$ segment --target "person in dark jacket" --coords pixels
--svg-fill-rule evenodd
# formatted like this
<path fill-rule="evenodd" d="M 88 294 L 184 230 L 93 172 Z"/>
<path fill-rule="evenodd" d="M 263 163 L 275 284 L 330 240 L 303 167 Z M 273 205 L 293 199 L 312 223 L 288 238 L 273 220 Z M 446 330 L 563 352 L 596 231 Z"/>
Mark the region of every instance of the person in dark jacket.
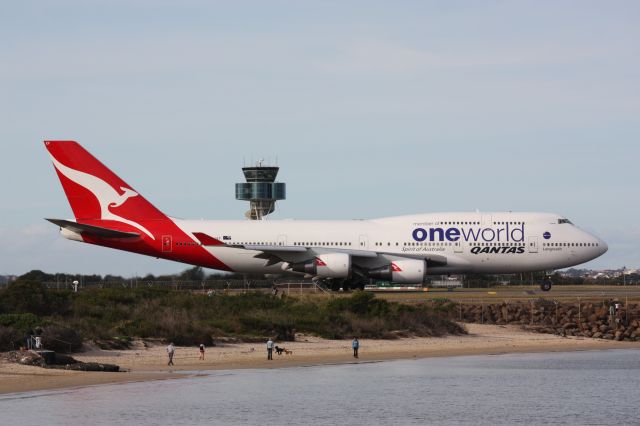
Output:
<path fill-rule="evenodd" d="M 352 344 L 353 354 L 354 358 L 358 358 L 359 341 L 358 341 L 357 337 L 354 337 Z"/>

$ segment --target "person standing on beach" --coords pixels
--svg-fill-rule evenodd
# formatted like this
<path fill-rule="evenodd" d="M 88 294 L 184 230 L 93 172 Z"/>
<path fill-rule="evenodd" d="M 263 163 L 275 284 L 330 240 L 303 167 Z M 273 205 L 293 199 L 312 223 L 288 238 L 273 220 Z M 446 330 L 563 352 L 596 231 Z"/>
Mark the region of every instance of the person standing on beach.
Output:
<path fill-rule="evenodd" d="M 609 323 L 610 325 L 614 323 L 615 311 L 615 306 L 612 300 L 610 300 L 609 313 Z"/>
<path fill-rule="evenodd" d="M 168 355 L 168 366 L 173 366 L 173 358 L 175 351 L 175 347 L 173 343 L 172 342 L 167 346 L 166 350 Z"/>
<path fill-rule="evenodd" d="M 272 355 L 274 343 L 272 339 L 270 337 L 267 342 L 267 350 L 268 360 L 273 360 Z"/>
<path fill-rule="evenodd" d="M 200 344 L 199 349 L 200 354 L 199 358 L 200 360 L 204 360 L 205 352 L 205 348 L 204 344 Z"/>
<path fill-rule="evenodd" d="M 354 358 L 358 358 L 359 341 L 358 341 L 357 337 L 354 337 L 352 344 L 353 354 Z"/>

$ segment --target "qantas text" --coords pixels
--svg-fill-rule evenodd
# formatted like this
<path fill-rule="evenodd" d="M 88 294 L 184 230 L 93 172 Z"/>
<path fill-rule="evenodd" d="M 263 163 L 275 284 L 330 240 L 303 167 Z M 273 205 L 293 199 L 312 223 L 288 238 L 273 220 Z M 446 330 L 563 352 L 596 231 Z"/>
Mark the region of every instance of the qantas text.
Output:
<path fill-rule="evenodd" d="M 495 254 L 521 254 L 525 252 L 525 247 L 483 247 L 475 246 L 470 249 L 471 253 L 476 254 L 486 253 Z"/>
<path fill-rule="evenodd" d="M 425 228 L 419 227 L 414 229 L 412 233 L 413 239 L 418 242 L 429 241 L 458 241 L 461 237 L 464 241 L 475 242 L 524 242 L 524 224 L 518 225 L 508 225 L 494 228 L 488 227 L 474 227 L 458 228 L 454 227 L 446 228 L 439 227 Z"/>

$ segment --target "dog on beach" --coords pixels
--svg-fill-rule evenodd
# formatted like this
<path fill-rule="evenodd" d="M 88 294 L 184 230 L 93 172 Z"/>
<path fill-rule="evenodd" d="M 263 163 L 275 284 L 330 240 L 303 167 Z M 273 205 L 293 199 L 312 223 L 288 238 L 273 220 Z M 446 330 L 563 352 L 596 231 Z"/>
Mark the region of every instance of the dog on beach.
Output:
<path fill-rule="evenodd" d="M 276 346 L 274 348 L 276 352 L 278 355 L 282 355 L 283 352 L 287 355 L 293 354 L 293 351 L 282 347 L 283 348 Z"/>

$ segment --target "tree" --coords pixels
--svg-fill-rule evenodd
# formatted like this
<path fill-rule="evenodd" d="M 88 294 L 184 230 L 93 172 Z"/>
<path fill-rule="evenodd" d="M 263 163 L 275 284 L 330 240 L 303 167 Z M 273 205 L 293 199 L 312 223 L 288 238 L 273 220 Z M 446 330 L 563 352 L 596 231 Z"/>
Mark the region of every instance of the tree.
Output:
<path fill-rule="evenodd" d="M 195 267 L 186 270 L 182 272 L 179 276 L 179 280 L 192 281 L 201 281 L 205 279 L 205 275 L 202 267 Z"/>
<path fill-rule="evenodd" d="M 40 282 L 51 281 L 55 281 L 55 276 L 51 274 L 44 272 L 40 270 L 32 270 L 17 278 L 18 281 L 31 281 Z"/>

